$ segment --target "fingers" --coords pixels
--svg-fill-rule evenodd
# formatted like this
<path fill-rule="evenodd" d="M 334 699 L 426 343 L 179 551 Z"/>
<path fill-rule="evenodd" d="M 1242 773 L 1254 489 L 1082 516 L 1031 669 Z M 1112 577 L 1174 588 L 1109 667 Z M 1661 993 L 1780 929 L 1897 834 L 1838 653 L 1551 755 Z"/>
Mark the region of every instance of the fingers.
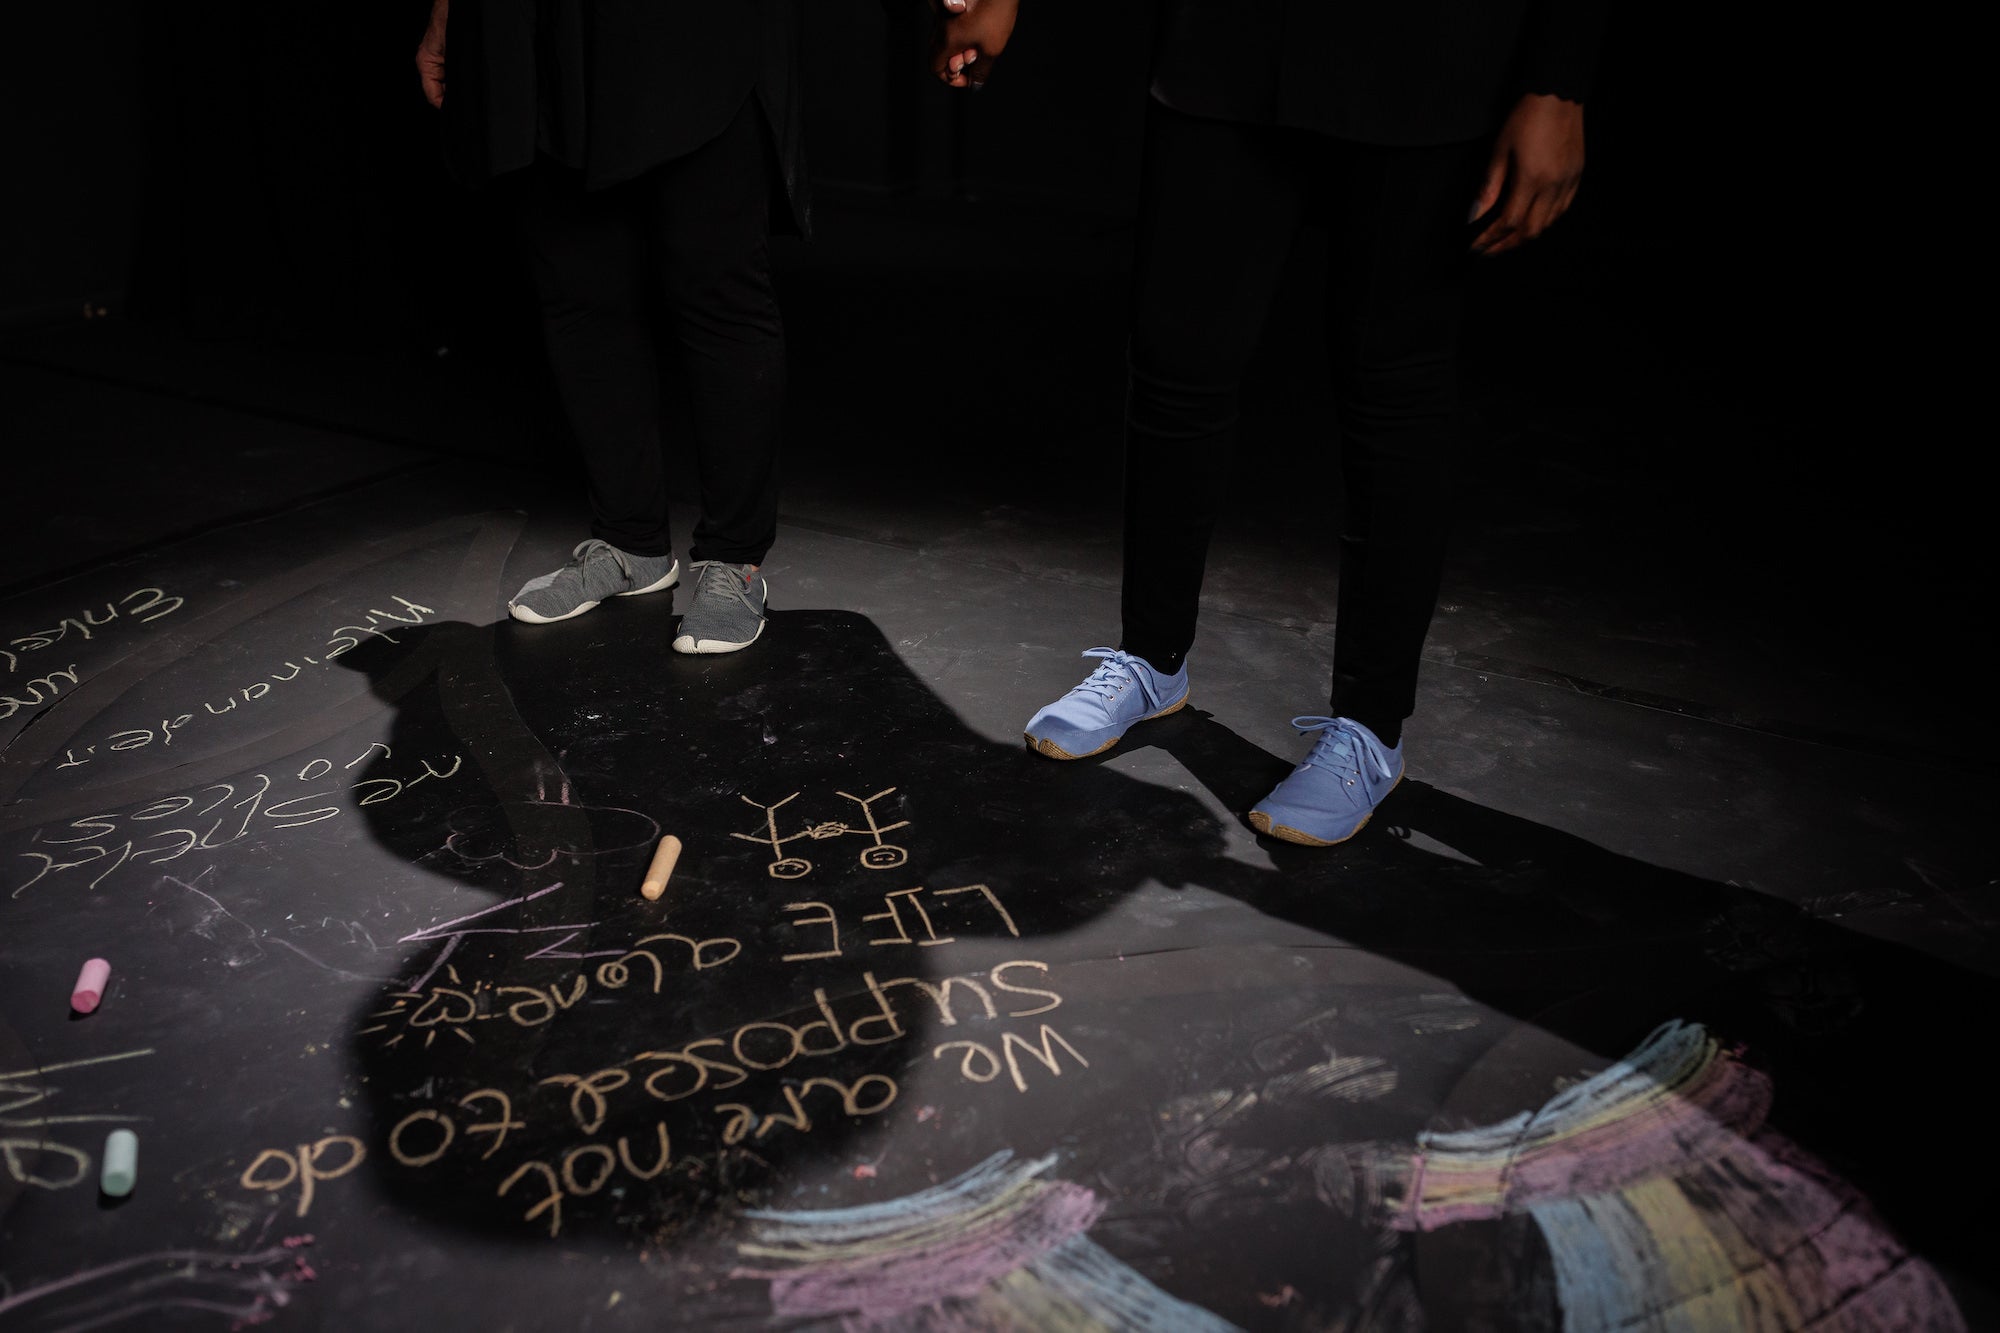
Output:
<path fill-rule="evenodd" d="M 1578 178 L 1566 175 L 1547 175 L 1528 172 L 1517 165 L 1507 178 L 1499 213 L 1476 235 L 1470 247 L 1475 254 L 1490 256 L 1508 252 L 1542 235 L 1566 212 L 1578 189 Z M 1473 221 L 1487 214 L 1493 206 L 1483 188 L 1480 201 L 1487 206 L 1474 212 Z"/>
<path fill-rule="evenodd" d="M 1564 205 L 1555 202 L 1554 192 L 1518 189 L 1509 194 L 1507 205 L 1497 217 L 1482 229 L 1471 245 L 1472 252 L 1484 256 L 1493 256 L 1513 250 L 1543 234 L 1560 214 Z"/>
<path fill-rule="evenodd" d="M 427 102 L 435 109 L 441 109 L 445 93 L 445 82 L 442 61 L 434 57 L 428 49 L 419 50 L 417 60 L 422 94 Z"/>
<path fill-rule="evenodd" d="M 440 109 L 445 95 L 446 33 L 443 23 L 445 8 L 444 0 L 439 0 L 434 7 L 432 21 L 420 42 L 415 55 L 423 96 L 433 108 Z"/>
<path fill-rule="evenodd" d="M 949 87 L 978 89 L 985 86 L 1000 55 L 1008 45 L 1017 11 L 1015 0 L 935 0 L 940 18 L 936 52 L 932 67 L 934 75 Z"/>
<path fill-rule="evenodd" d="M 933 72 L 941 81 L 952 87 L 967 87 L 969 82 L 964 68 L 976 60 L 976 49 L 970 47 L 954 51 L 947 48 L 950 33 L 941 36 L 939 55 L 933 66 Z M 939 7 L 948 20 L 964 15 L 968 8 L 968 0 L 938 0 Z"/>
<path fill-rule="evenodd" d="M 1508 153 L 1502 148 L 1496 150 L 1486 169 L 1480 188 L 1467 218 L 1468 223 L 1476 221 L 1490 212 L 1499 201 L 1507 173 Z"/>
<path fill-rule="evenodd" d="M 1470 248 L 1488 256 L 1504 253 L 1540 236 L 1566 212 L 1575 196 L 1585 161 L 1581 106 L 1553 96 L 1531 95 L 1520 100 L 1499 134 L 1479 200 L 1486 210 L 1474 210 L 1475 221 L 1498 204 L 1500 214 L 1479 231 Z"/>
<path fill-rule="evenodd" d="M 977 48 L 968 47 L 957 51 L 941 50 L 933 65 L 933 73 L 948 86 L 958 88 L 974 86 L 974 69 L 979 61 Z M 980 69 L 977 81 L 983 83 L 985 70 Z"/>
<path fill-rule="evenodd" d="M 1535 199 L 1527 189 L 1517 188 L 1509 192 L 1505 205 L 1499 215 L 1483 228 L 1470 246 L 1475 254 L 1490 257 L 1511 251 L 1539 235 L 1542 228 L 1539 223 Z"/>

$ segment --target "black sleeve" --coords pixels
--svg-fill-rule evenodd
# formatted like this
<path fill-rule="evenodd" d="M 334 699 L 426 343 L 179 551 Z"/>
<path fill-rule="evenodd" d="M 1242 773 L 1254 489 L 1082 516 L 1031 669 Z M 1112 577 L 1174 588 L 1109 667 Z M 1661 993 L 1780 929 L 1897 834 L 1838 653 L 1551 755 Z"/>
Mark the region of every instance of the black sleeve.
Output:
<path fill-rule="evenodd" d="M 1519 64 L 1520 94 L 1550 94 L 1581 103 L 1587 99 L 1596 70 L 1608 14 L 1604 0 L 1534 0 L 1528 9 Z"/>

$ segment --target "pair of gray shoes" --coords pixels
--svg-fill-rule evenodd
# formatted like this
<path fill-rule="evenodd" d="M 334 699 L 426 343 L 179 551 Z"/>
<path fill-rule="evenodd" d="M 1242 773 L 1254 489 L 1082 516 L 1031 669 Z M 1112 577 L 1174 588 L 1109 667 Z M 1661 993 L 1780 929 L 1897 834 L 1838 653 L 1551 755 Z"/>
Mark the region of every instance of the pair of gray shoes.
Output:
<path fill-rule="evenodd" d="M 671 589 L 678 582 L 679 563 L 672 555 L 653 557 L 631 554 L 594 537 L 575 546 L 571 560 L 555 572 L 529 580 L 508 604 L 509 613 L 519 621 L 541 624 L 565 620 L 590 610 L 609 596 L 633 596 Z M 752 565 L 697 560 L 689 567 L 695 578 L 694 594 L 671 646 L 683 654 L 712 654 L 741 650 L 756 640 L 763 629 L 768 588 Z"/>

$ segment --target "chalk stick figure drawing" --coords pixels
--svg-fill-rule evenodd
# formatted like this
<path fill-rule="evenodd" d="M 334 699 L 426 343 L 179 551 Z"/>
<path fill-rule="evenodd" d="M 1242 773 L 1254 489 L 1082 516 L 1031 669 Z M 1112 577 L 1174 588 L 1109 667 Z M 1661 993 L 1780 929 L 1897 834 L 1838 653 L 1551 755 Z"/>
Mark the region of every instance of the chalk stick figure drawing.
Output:
<path fill-rule="evenodd" d="M 765 842 L 772 848 L 774 859 L 767 872 L 773 877 L 784 879 L 796 879 L 810 872 L 813 863 L 802 858 L 782 854 L 783 844 L 814 835 L 814 830 L 810 828 L 788 837 L 780 837 L 776 822 L 776 811 L 798 797 L 796 792 L 769 806 L 764 806 L 746 796 L 739 796 L 745 803 L 765 811 L 766 832 L 762 835 L 732 833 L 731 837 L 754 842 Z"/>
<path fill-rule="evenodd" d="M 882 834 L 908 825 L 908 819 L 887 825 L 878 825 L 872 809 L 873 803 L 897 790 L 891 787 L 864 799 L 843 791 L 836 793 L 860 806 L 867 823 L 866 828 L 856 828 L 840 821 L 830 821 L 806 826 L 796 833 L 782 836 L 778 829 L 776 812 L 798 797 L 796 792 L 767 807 L 746 796 L 739 796 L 745 803 L 765 812 L 765 830 L 760 834 L 732 833 L 731 837 L 769 845 L 775 859 L 766 869 L 773 878 L 796 879 L 810 873 L 814 864 L 802 857 L 783 853 L 784 845 L 802 839 L 823 840 L 852 834 L 867 834 L 874 843 L 858 854 L 858 862 L 865 869 L 876 870 L 889 869 L 904 864 L 909 857 L 906 848 L 884 842 Z"/>
<path fill-rule="evenodd" d="M 840 790 L 837 794 L 859 805 L 868 823 L 867 832 L 873 837 L 875 845 L 863 850 L 858 857 L 858 862 L 864 869 L 877 870 L 894 868 L 905 863 L 908 858 L 907 850 L 900 846 L 885 843 L 882 838 L 883 833 L 907 826 L 910 822 L 904 819 L 888 826 L 878 826 L 872 808 L 873 803 L 897 790 L 893 787 L 879 792 L 865 800 Z M 849 830 L 857 833 L 862 830 Z"/>

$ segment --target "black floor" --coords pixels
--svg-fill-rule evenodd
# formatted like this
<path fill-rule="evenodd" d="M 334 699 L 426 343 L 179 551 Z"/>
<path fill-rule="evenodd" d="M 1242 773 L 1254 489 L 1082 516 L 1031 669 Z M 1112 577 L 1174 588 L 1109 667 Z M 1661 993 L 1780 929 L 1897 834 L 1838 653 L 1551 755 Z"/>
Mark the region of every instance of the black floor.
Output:
<path fill-rule="evenodd" d="M 555 627 L 506 621 L 506 596 L 584 536 L 582 500 L 518 329 L 500 321 L 416 350 L 201 338 L 119 316 L 13 332 L 0 345 L 10 511 L 0 575 L 0 1145 L 0 1328 L 330 1328 L 1965 1328 L 1995 1320 L 1979 1062 L 1996 995 L 1993 718 L 1982 670 L 1991 601 L 1973 494 L 1935 438 L 1892 431 L 1845 335 L 1755 280 L 1758 259 L 1595 242 L 1587 226 L 1480 276 L 1469 345 L 1463 520 L 1398 791 L 1352 844 L 1316 853 L 1258 838 L 1241 818 L 1302 748 L 1287 720 L 1324 707 L 1338 498 L 1305 253 L 1247 391 L 1243 456 L 1190 483 L 1227 486 L 1188 709 L 1097 760 L 1059 766 L 1024 752 L 1019 724 L 1083 673 L 1078 651 L 1115 637 L 1124 230 L 1103 221 L 912 201 L 828 207 L 817 243 L 782 251 L 796 409 L 768 635 L 740 656 L 674 657 L 670 597 L 632 598 Z M 139 1133 L 138 1188 L 121 1200 L 96 1189 L 105 1133 Z M 102 1009 L 73 1018 L 67 988 L 93 954 L 113 965 Z M 663 832 L 687 849 L 661 903 L 635 892 Z"/>

